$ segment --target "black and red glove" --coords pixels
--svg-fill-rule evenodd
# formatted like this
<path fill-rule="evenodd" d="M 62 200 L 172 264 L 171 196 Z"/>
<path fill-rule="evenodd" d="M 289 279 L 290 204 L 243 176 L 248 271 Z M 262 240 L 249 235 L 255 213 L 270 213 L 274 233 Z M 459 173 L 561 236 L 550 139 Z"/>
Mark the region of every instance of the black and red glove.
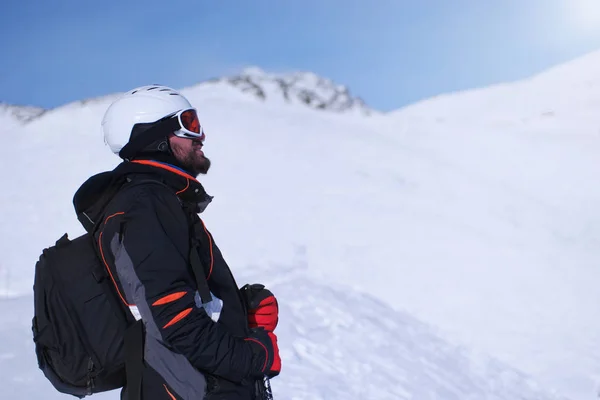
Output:
<path fill-rule="evenodd" d="M 265 375 L 270 378 L 277 376 L 281 370 L 281 359 L 279 354 L 279 350 L 277 342 L 277 336 L 272 332 L 268 332 L 262 328 L 253 329 L 250 337 L 244 340 L 249 342 L 252 348 L 254 354 L 253 361 L 254 370 L 257 377 Z"/>
<path fill-rule="evenodd" d="M 278 324 L 278 304 L 276 299 L 272 292 L 266 289 L 264 285 L 258 284 L 248 285 L 248 284 L 240 288 L 246 302 L 248 310 L 248 324 L 250 328 L 263 327 L 266 331 L 273 332 Z"/>

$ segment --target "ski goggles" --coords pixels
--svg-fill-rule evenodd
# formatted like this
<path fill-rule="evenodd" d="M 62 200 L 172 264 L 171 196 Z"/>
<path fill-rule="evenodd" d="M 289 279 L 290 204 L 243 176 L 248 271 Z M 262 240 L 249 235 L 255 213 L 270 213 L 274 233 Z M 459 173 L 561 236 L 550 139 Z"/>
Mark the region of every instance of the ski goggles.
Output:
<path fill-rule="evenodd" d="M 195 108 L 190 108 L 188 109 L 180 110 L 169 118 L 170 126 L 164 128 L 172 128 L 174 133 L 176 136 L 185 138 L 205 140 L 205 136 L 203 128 L 200 122 Z"/>
<path fill-rule="evenodd" d="M 169 115 L 156 122 L 149 128 L 143 131 L 130 140 L 120 151 L 119 155 L 125 159 L 129 159 L 134 156 L 137 152 L 155 141 L 165 137 L 166 134 L 172 133 L 179 137 L 197 140 L 204 142 L 205 138 L 205 134 L 202 125 L 201 125 L 195 108 L 188 108 Z"/>

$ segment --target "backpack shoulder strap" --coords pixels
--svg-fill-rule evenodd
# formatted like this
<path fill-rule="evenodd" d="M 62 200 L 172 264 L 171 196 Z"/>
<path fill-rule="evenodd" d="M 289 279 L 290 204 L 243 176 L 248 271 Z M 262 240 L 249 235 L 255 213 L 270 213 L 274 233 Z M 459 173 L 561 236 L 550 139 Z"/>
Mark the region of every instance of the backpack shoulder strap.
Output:
<path fill-rule="evenodd" d="M 192 212 L 188 209 L 177 195 L 173 192 L 169 186 L 159 180 L 149 179 L 140 179 L 138 180 L 128 180 L 126 186 L 130 188 L 136 186 L 146 184 L 156 184 L 168 189 L 178 201 L 183 211 L 188 222 L 190 243 L 190 252 L 189 256 L 190 264 L 193 272 L 197 287 L 202 303 L 206 304 L 212 301 L 212 297 L 207 283 L 206 274 L 198 253 L 199 246 L 194 239 L 197 235 L 194 227 L 196 224 L 193 218 Z"/>

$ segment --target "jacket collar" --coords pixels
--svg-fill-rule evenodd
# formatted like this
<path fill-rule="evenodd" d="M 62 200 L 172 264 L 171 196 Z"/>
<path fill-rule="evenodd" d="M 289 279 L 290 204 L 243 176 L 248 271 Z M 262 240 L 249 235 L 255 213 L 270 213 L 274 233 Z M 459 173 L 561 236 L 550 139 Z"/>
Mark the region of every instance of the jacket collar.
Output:
<path fill-rule="evenodd" d="M 185 203 L 194 203 L 198 208 L 198 212 L 202 212 L 208 205 L 212 201 L 213 197 L 207 194 L 201 183 L 194 177 L 184 170 L 172 164 L 160 161 L 150 160 L 136 160 L 123 163 L 124 168 L 135 174 L 145 174 L 152 175 L 153 178 L 161 181 L 173 189 L 176 195 Z"/>
<path fill-rule="evenodd" d="M 78 218 L 86 230 L 90 231 L 102 214 L 104 209 L 122 185 L 129 181 L 139 179 L 150 179 L 159 181 L 171 188 L 188 210 L 192 210 L 196 213 L 202 213 L 214 198 L 207 194 L 201 183 L 187 172 L 171 164 L 152 160 L 138 160 L 136 161 L 124 161 L 111 171 L 101 172 L 91 177 L 81 185 L 74 195 L 73 204 Z"/>

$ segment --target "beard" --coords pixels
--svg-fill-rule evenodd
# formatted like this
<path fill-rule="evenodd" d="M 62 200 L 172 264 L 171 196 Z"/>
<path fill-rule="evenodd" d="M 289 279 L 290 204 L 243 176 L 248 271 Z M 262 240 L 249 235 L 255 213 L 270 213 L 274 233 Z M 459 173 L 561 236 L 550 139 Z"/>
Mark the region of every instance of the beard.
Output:
<path fill-rule="evenodd" d="M 205 156 L 201 151 L 202 143 L 193 143 L 191 150 L 187 149 L 185 150 L 177 146 L 173 146 L 172 149 L 173 153 L 182 167 L 195 177 L 202 174 L 207 174 L 211 166 L 211 160 Z"/>

